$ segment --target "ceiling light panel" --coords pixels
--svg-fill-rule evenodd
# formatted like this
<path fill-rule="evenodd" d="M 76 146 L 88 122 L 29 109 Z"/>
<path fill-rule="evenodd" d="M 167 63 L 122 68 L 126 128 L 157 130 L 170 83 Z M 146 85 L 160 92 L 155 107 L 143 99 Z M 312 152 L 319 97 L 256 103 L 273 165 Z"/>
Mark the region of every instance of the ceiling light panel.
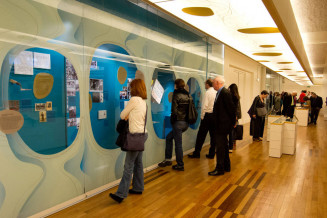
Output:
<path fill-rule="evenodd" d="M 221 41 L 247 55 L 255 60 L 266 60 L 270 62 L 260 62 L 264 65 L 277 72 L 282 67 L 276 62 L 294 62 L 286 67 L 291 68 L 293 73 L 297 71 L 303 71 L 303 69 L 285 40 L 282 35 L 278 30 L 276 25 L 261 0 L 208 0 L 204 1 L 194 0 L 180 0 L 168 1 L 148 0 L 160 7 Z M 209 8 L 215 13 L 211 16 L 196 16 L 185 13 L 182 10 L 189 7 L 204 7 Z M 283 53 L 279 56 L 258 56 L 252 54 L 256 53 L 268 53 Z M 263 46 L 261 45 L 273 45 L 276 47 Z M 237 30 L 241 30 L 248 33 L 243 33 Z M 261 33 L 254 34 L 257 30 Z"/>

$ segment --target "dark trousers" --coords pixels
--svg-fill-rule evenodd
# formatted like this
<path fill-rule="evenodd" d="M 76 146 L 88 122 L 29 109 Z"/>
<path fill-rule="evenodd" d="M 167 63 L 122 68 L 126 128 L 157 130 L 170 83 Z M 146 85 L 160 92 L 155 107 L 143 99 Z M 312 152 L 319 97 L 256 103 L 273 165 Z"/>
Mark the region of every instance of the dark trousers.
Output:
<path fill-rule="evenodd" d="M 320 110 L 319 106 L 318 108 L 316 107 L 317 108 L 312 108 L 311 111 L 311 122 L 315 124 L 316 124 L 316 122 L 318 118 Z"/>
<path fill-rule="evenodd" d="M 294 114 L 295 106 L 289 106 L 288 110 L 287 115 L 288 116 L 291 118 L 293 118 Z"/>
<path fill-rule="evenodd" d="M 263 137 L 265 121 L 265 117 L 261 117 L 257 116 L 256 118 L 252 118 L 253 120 L 253 125 L 254 123 L 253 130 L 253 138 L 256 138 Z"/>
<path fill-rule="evenodd" d="M 216 131 L 215 136 L 216 154 L 216 170 L 219 171 L 224 172 L 225 170 L 228 171 L 230 170 L 230 166 L 229 151 L 227 142 L 228 142 L 227 138 L 227 134 L 224 134 L 218 133 Z"/>
<path fill-rule="evenodd" d="M 188 128 L 188 123 L 184 121 L 176 121 L 173 125 L 173 130 L 167 135 L 166 139 L 166 143 L 165 156 L 166 160 L 171 160 L 172 156 L 173 142 L 173 138 L 175 142 L 175 151 L 177 164 L 180 166 L 184 166 L 183 159 L 182 137 L 182 133 L 186 131 Z"/>
<path fill-rule="evenodd" d="M 215 155 L 215 151 L 214 134 L 214 128 L 213 121 L 214 117 L 213 113 L 206 113 L 203 119 L 204 120 L 201 120 L 200 126 L 197 135 L 196 142 L 194 154 L 196 155 L 200 155 L 201 150 L 208 132 L 209 132 L 210 136 L 210 145 L 209 154 L 210 156 L 214 156 Z"/>
<path fill-rule="evenodd" d="M 228 142 L 229 150 L 233 150 L 233 146 L 235 142 L 234 137 L 235 128 L 233 128 L 230 132 L 228 136 Z"/>

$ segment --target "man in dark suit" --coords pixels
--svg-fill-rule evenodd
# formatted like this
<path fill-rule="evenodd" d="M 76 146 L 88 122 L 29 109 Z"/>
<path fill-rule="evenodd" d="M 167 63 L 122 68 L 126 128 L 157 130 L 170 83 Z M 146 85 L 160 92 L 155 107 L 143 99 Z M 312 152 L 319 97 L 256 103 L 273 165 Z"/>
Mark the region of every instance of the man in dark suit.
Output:
<path fill-rule="evenodd" d="M 309 123 L 313 123 L 316 124 L 316 120 L 317 121 L 320 110 L 322 107 L 323 102 L 321 97 L 317 95 L 315 95 L 317 94 L 313 92 L 311 93 L 312 97 L 310 97 L 311 105 L 311 122 Z"/>
<path fill-rule="evenodd" d="M 214 176 L 222 175 L 226 172 L 230 172 L 230 164 L 228 144 L 227 136 L 231 130 L 236 124 L 236 109 L 234 104 L 232 100 L 232 97 L 230 93 L 224 86 L 225 81 L 222 76 L 219 76 L 214 79 L 213 86 L 217 93 L 215 101 L 213 110 L 214 116 L 214 121 L 215 129 L 214 140 L 216 148 L 216 169 L 208 173 L 209 175 Z"/>

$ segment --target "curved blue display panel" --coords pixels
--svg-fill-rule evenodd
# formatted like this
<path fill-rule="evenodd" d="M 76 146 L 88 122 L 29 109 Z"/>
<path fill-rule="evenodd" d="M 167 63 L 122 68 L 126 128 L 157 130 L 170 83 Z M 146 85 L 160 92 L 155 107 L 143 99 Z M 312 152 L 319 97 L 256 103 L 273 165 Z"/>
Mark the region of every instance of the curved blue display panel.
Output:
<path fill-rule="evenodd" d="M 92 101 L 92 107 L 90 111 L 90 115 L 93 134 L 96 141 L 101 147 L 108 149 L 116 149 L 117 147 L 115 144 L 118 134 L 115 129 L 120 117 L 120 113 L 124 108 L 131 96 L 130 95 L 129 83 L 135 78 L 136 67 L 126 50 L 125 50 L 119 46 L 111 44 L 103 44 L 96 50 L 92 59 L 90 70 L 90 94 Z"/>
<path fill-rule="evenodd" d="M 8 99 L 10 109 L 19 111 L 24 116 L 24 124 L 18 133 L 26 144 L 34 151 L 41 154 L 54 154 L 63 150 L 72 144 L 76 137 L 78 131 L 80 112 L 79 105 L 79 88 L 77 76 L 74 68 L 70 62 L 64 56 L 57 52 L 52 50 L 39 48 L 32 48 L 19 53 L 13 60 L 9 57 L 12 65 L 9 77 Z"/>
<path fill-rule="evenodd" d="M 153 85 L 157 84 L 158 86 L 162 87 L 164 91 L 159 103 L 158 100 L 151 98 L 151 109 L 153 124 L 154 129 L 157 136 L 161 139 L 165 139 L 167 135 L 172 129 L 170 121 L 171 109 L 171 98 L 174 91 L 174 84 L 175 76 L 173 72 L 171 71 L 160 69 L 156 69 L 153 75 Z"/>
<path fill-rule="evenodd" d="M 189 126 L 193 129 L 197 129 L 199 125 L 201 118 L 201 90 L 198 81 L 194 78 L 191 77 L 188 81 L 187 84 L 189 88 L 189 92 L 192 97 L 196 108 L 198 112 L 198 117 L 196 123 Z"/>

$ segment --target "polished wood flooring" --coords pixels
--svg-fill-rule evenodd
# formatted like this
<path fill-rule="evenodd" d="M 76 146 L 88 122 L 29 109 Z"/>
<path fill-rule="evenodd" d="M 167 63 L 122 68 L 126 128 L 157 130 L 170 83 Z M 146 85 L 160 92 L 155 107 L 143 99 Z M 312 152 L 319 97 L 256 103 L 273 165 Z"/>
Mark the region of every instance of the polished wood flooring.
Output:
<path fill-rule="evenodd" d="M 248 136 L 244 139 L 230 156 L 232 165 L 231 173 L 226 173 L 222 176 L 214 177 L 208 176 L 208 172 L 214 169 L 216 161 L 204 158 L 209 148 L 204 147 L 200 159 L 190 159 L 184 156 L 185 166 L 185 172 L 172 171 L 170 167 L 157 169 L 145 174 L 145 192 L 141 195 L 130 195 L 119 205 L 107 196 L 111 192 L 115 192 L 117 187 L 102 193 L 55 214 L 51 217 L 292 217 L 296 218 L 303 217 L 327 217 L 327 123 L 321 115 L 316 126 L 298 127 L 297 140 L 297 149 L 295 155 L 284 155 L 280 158 L 268 158 L 268 148 L 269 144 L 265 139 L 261 142 L 252 142 Z M 244 135 L 248 135 L 248 125 L 246 126 Z"/>

